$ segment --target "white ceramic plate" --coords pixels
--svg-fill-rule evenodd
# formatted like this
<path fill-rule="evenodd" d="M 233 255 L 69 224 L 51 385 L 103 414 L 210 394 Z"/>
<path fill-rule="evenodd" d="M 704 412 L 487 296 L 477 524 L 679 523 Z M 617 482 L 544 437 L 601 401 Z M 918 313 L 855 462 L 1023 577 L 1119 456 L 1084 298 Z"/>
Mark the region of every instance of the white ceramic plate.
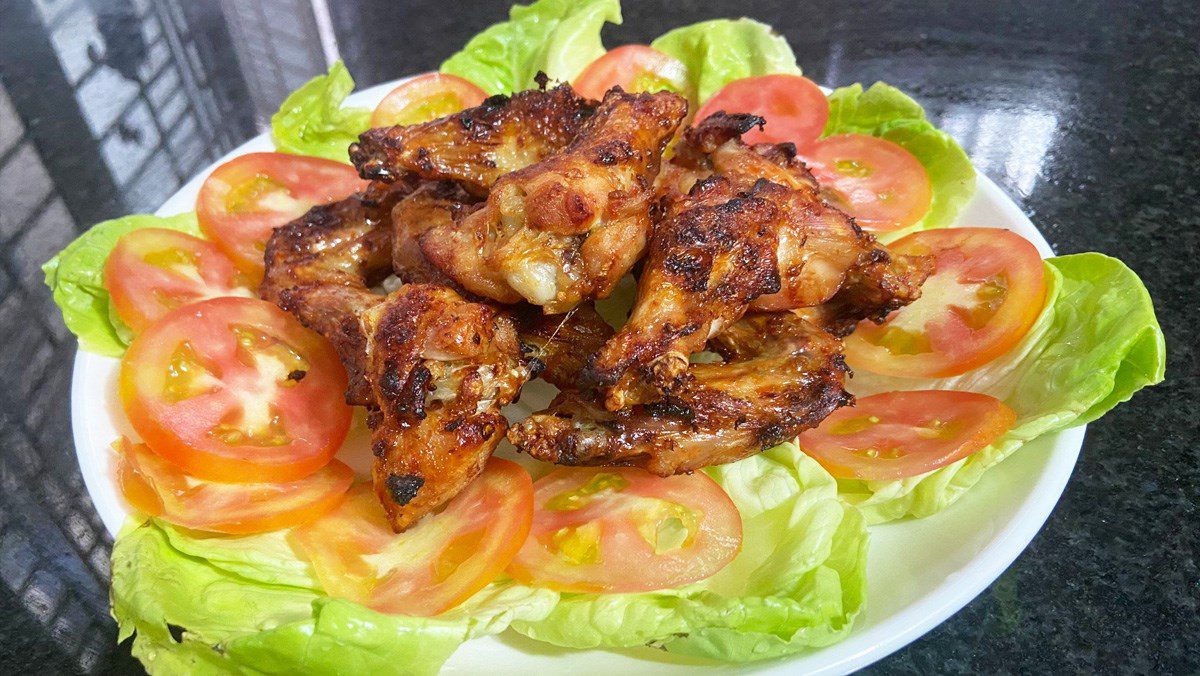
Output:
<path fill-rule="evenodd" d="M 1084 435 L 1082 426 L 1030 443 L 991 471 L 958 503 L 931 518 L 871 526 L 867 602 L 850 635 L 840 643 L 786 659 L 743 666 L 740 671 L 823 674 L 845 673 L 872 663 L 915 640 L 967 604 L 1001 574 L 1033 538 L 1057 503 L 1078 457 Z M 735 666 L 686 659 L 648 648 L 614 651 L 583 651 L 560 649 L 510 632 L 465 643 L 444 666 L 443 674 L 570 672 L 574 674 L 673 673 L 686 670 L 739 671 Z M 127 514 L 112 477 L 110 443 L 121 434 L 133 434 L 117 402 L 115 385 L 118 361 L 80 350 L 75 360 L 71 404 L 76 451 L 88 491 L 107 529 L 115 535 Z M 979 175 L 976 194 L 960 218 L 959 224 L 1010 229 L 1034 242 L 1044 257 L 1053 255 L 1047 242 L 1020 210 L 990 179 Z M 157 211 L 160 216 L 192 211 L 200 185 L 215 166 L 238 154 L 274 149 L 266 134 L 248 141 L 186 184 Z M 340 456 L 361 470 L 370 461 L 363 435 L 351 435 Z M 354 94 L 347 104 L 373 107 L 399 80 Z M 547 402 L 546 392 L 527 387 L 519 407 L 539 407 Z"/>

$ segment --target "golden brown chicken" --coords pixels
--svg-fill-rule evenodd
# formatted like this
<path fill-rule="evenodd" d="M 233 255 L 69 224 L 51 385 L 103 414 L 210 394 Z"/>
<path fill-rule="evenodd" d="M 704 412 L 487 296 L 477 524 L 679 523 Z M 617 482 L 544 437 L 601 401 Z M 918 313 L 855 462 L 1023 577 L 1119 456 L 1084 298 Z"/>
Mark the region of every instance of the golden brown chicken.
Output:
<path fill-rule="evenodd" d="M 673 392 L 661 400 L 610 411 L 588 394 L 572 391 L 561 392 L 548 409 L 512 426 L 508 438 L 521 450 L 540 460 L 567 465 L 637 465 L 661 476 L 696 470 L 706 466 L 736 461 L 791 438 L 816 425 L 835 409 L 853 400 L 844 390 L 845 367 L 839 340 L 792 313 L 747 315 L 709 343 L 725 359 L 724 363 L 694 364 Z"/>
<path fill-rule="evenodd" d="M 390 212 L 397 203 L 417 189 L 416 178 L 408 177 L 393 184 L 374 183 L 363 193 L 332 203 L 315 207 L 300 218 L 275 230 L 268 242 L 265 253 L 265 274 L 259 290 L 260 296 L 296 316 L 304 325 L 329 339 L 339 354 L 348 374 L 347 402 L 356 405 L 372 405 L 374 401 L 364 374 L 366 338 L 359 318 L 383 298 L 370 289 L 392 273 L 392 234 L 389 228 Z"/>
<path fill-rule="evenodd" d="M 714 176 L 697 182 L 689 194 L 674 201 L 656 230 L 638 283 L 637 298 L 629 321 L 599 350 L 587 372 L 589 383 L 605 387 L 607 409 L 615 410 L 656 398 L 654 386 L 666 390 L 688 369 L 690 355 L 702 350 L 707 340 L 741 317 L 755 297 L 780 289 L 775 256 L 781 211 L 771 202 L 757 197 L 737 196 L 726 177 Z"/>
<path fill-rule="evenodd" d="M 561 389 L 574 389 L 577 385 L 579 375 L 589 359 L 615 332 L 590 303 L 584 303 L 564 314 L 546 316 L 539 307 L 526 304 L 518 306 L 509 312 L 516 325 L 522 349 L 531 378 L 538 377 Z"/>
<path fill-rule="evenodd" d="M 652 187 L 664 147 L 675 132 L 686 111 L 686 101 L 672 93 L 627 94 L 614 87 L 568 146 L 544 160 L 498 178 L 483 207 L 454 224 L 434 227 L 421 238 L 421 248 L 427 258 L 469 292 L 504 303 L 524 301 L 543 307 L 547 314 L 562 313 L 587 300 L 606 297 L 620 279 L 642 255 L 650 229 L 650 207 L 654 195 Z"/>
<path fill-rule="evenodd" d="M 375 490 L 395 531 L 403 531 L 459 493 L 481 470 L 503 436 L 508 424 L 499 409 L 513 401 L 529 374 L 521 362 L 517 335 L 510 321 L 485 304 L 468 302 L 446 286 L 407 283 L 366 313 L 363 319 L 367 334 L 368 377 L 377 405 L 367 418 L 372 431 L 372 450 L 376 458 L 373 473 Z"/>
<path fill-rule="evenodd" d="M 537 162 L 562 149 L 576 137 L 593 112 L 595 103 L 579 96 L 566 84 L 549 89 L 542 88 L 523 91 L 510 97 L 501 95 L 490 97 L 479 106 L 423 124 L 369 129 L 349 149 L 351 160 L 365 179 L 387 181 L 401 180 L 408 172 L 430 180 L 455 180 L 468 190 L 482 197 L 502 175 Z"/>
<path fill-rule="evenodd" d="M 499 410 L 513 400 L 528 376 L 512 322 L 487 305 L 467 301 L 445 285 L 407 283 L 386 297 L 370 289 L 391 271 L 397 236 L 419 231 L 420 220 L 395 228 L 390 217 L 441 212 L 444 200 L 455 198 L 442 187 L 407 180 L 391 187 L 374 186 L 365 194 L 313 209 L 302 218 L 276 230 L 267 244 L 266 271 L 260 294 L 296 315 L 304 324 L 331 339 L 351 377 L 347 401 L 368 407 L 375 464 L 375 489 L 395 530 L 402 531 L 449 500 L 478 474 L 504 434 L 507 424 Z M 402 276 L 415 277 L 423 273 L 405 269 Z"/>

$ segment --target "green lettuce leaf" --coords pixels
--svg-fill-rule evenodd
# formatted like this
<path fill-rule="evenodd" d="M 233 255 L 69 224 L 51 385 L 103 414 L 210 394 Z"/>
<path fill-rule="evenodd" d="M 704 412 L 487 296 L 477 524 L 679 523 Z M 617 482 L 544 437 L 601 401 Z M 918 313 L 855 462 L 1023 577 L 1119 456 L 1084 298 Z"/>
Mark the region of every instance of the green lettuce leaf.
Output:
<path fill-rule="evenodd" d="M 1144 387 L 1163 381 L 1165 366 L 1165 344 L 1148 292 L 1136 274 L 1118 260 L 1095 252 L 1053 258 L 1045 261 L 1048 284 L 1046 307 L 1026 337 L 1008 354 L 984 366 L 955 378 L 923 379 L 891 377 L 859 372 L 849 386 L 859 396 L 895 390 L 948 389 L 987 393 L 1004 401 L 1018 413 L 1017 425 L 994 444 L 953 464 L 916 477 L 892 481 L 841 480 L 839 484 L 843 497 L 860 508 L 871 523 L 931 515 L 953 503 L 978 482 L 984 473 L 1028 441 L 1094 420 Z"/>
<path fill-rule="evenodd" d="M 697 94 L 697 103 L 702 103 L 731 81 L 752 76 L 780 73 L 801 74 L 796 59 L 785 38 L 777 33 L 768 25 L 747 18 L 710 20 L 675 29 L 654 40 L 651 46 L 678 59 L 687 66 L 692 88 Z"/>
<path fill-rule="evenodd" d="M 132 650 L 151 674 L 201 673 L 308 674 L 374 673 L 385 674 L 434 674 L 459 645 L 468 638 L 503 631 L 515 619 L 534 621 L 549 612 L 559 596 L 554 592 L 532 589 L 506 581 L 494 582 L 458 608 L 434 619 L 380 614 L 356 604 L 323 596 L 306 563 L 299 560 L 280 533 L 232 538 L 202 535 L 152 520 L 126 526 L 113 547 L 111 606 L 119 627 L 119 641 L 135 634 Z"/>
<path fill-rule="evenodd" d="M 490 94 L 506 94 L 534 87 L 534 77 L 541 70 L 554 80 L 570 81 L 587 65 L 605 53 L 600 36 L 601 29 L 606 22 L 619 24 L 622 20 L 619 0 L 539 0 L 529 5 L 513 5 L 508 21 L 495 24 L 472 38 L 463 49 L 453 55 L 441 65 L 440 70 L 470 80 Z"/>
<path fill-rule="evenodd" d="M 85 232 L 42 266 L 46 285 L 51 289 L 54 301 L 62 313 L 65 325 L 78 339 L 82 349 L 107 356 L 121 356 L 131 339 L 131 334 L 112 309 L 109 295 L 103 284 L 103 269 L 109 254 L 121 236 L 133 230 L 150 227 L 167 228 L 201 236 L 194 212 L 174 216 L 132 215 L 99 223 Z"/>
<path fill-rule="evenodd" d="M 349 163 L 348 148 L 368 126 L 372 110 L 352 107 L 343 108 L 342 103 L 354 88 L 354 81 L 342 62 L 338 61 L 330 67 L 327 74 L 315 77 L 290 94 L 271 118 L 271 131 L 277 149 L 282 152 L 320 157 Z"/>
<path fill-rule="evenodd" d="M 637 594 L 564 594 L 550 615 L 539 621 L 513 621 L 513 629 L 532 638 L 574 648 L 657 646 L 676 653 L 738 662 L 766 659 L 836 642 L 848 632 L 864 601 L 867 534 L 861 514 L 838 499 L 834 480 L 793 444 L 784 444 L 752 458 L 706 470 L 729 494 L 741 511 L 744 533 L 742 552 L 726 568 L 707 580 L 684 588 Z"/>
<path fill-rule="evenodd" d="M 920 105 L 895 87 L 878 82 L 866 90 L 859 84 L 838 88 L 829 95 L 830 113 L 823 135 L 855 133 L 880 137 L 898 144 L 914 155 L 923 165 L 931 183 L 932 195 L 930 210 L 917 224 L 898 233 L 889 233 L 885 239 L 891 240 L 915 230 L 950 226 L 975 192 L 976 174 L 965 152 L 950 135 L 934 127 L 927 119 Z"/>

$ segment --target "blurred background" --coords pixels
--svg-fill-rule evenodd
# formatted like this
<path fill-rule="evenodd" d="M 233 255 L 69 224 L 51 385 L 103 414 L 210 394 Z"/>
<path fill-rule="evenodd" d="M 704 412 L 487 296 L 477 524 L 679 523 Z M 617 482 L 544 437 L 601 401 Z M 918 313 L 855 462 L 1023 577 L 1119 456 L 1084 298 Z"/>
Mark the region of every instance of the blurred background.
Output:
<path fill-rule="evenodd" d="M 1200 536 L 1195 509 L 1200 490 L 1196 427 L 1200 373 L 1195 336 L 1200 210 L 1195 167 L 1200 160 L 1200 13 L 1195 2 L 837 2 L 624 0 L 625 24 L 606 30 L 607 45 L 648 41 L 673 26 L 709 18 L 746 15 L 772 24 L 789 39 L 807 76 L 828 86 L 884 80 L 912 94 L 1039 226 L 1059 253 L 1093 250 L 1119 256 L 1139 273 L 1154 297 L 1169 345 L 1168 380 L 1090 427 L 1082 458 L 1057 510 L 1026 553 L 981 597 L 929 635 L 870 669 L 881 673 L 1022 672 L 1194 672 L 1199 670 Z M 75 463 L 68 404 L 74 344 L 43 286 L 40 265 L 90 224 L 120 215 L 153 211 L 185 181 L 232 148 L 261 131 L 287 93 L 341 58 L 362 87 L 435 68 L 475 32 L 507 15 L 508 2 L 411 0 L 0 0 L 0 476 L 0 673 L 138 673 L 141 669 L 117 641 L 107 602 L 109 539 L 94 512 Z"/>

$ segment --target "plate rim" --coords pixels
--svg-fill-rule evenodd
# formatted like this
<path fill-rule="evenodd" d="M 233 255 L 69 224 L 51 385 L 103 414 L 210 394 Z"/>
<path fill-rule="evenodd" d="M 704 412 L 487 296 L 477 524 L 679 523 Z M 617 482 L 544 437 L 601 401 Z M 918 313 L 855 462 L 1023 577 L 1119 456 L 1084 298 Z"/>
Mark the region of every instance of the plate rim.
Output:
<path fill-rule="evenodd" d="M 882 659 L 918 639 L 959 611 L 991 585 L 1021 554 L 1044 525 L 1061 498 L 1081 452 L 1087 426 L 1083 425 L 1046 436 L 1051 445 L 1046 464 L 1038 473 L 1036 481 L 1004 527 L 997 531 L 961 570 L 962 576 L 950 577 L 875 626 L 858 633 L 853 630 L 838 643 L 761 663 L 721 664 L 724 668 L 769 673 L 792 673 L 799 669 L 811 674 L 845 674 Z M 112 488 L 113 478 L 108 468 L 96 466 L 108 456 L 107 443 L 93 438 L 92 417 L 107 415 L 106 406 L 95 403 L 96 388 L 89 374 L 100 368 L 112 369 L 116 359 L 86 351 L 77 346 L 71 378 L 70 413 L 75 454 L 90 499 L 111 537 L 116 537 L 121 527 L 114 519 L 128 516 Z M 201 183 L 216 167 L 234 157 L 250 152 L 273 149 L 269 129 L 237 146 L 197 173 L 170 195 L 154 213 L 160 217 L 188 211 Z M 1054 256 L 1053 250 L 1041 232 L 1013 200 L 991 178 L 976 170 L 976 196 L 983 194 L 1000 207 L 1002 219 L 1020 224 L 1023 230 L 1036 234 L 1032 240 L 1043 257 Z M 371 106 L 394 88 L 417 75 L 398 78 L 350 94 L 345 104 Z M 468 651 L 471 643 L 495 639 L 486 637 L 464 643 L 456 653 Z M 102 391 L 105 404 L 114 393 Z M 107 491 L 100 481 L 108 482 Z"/>

